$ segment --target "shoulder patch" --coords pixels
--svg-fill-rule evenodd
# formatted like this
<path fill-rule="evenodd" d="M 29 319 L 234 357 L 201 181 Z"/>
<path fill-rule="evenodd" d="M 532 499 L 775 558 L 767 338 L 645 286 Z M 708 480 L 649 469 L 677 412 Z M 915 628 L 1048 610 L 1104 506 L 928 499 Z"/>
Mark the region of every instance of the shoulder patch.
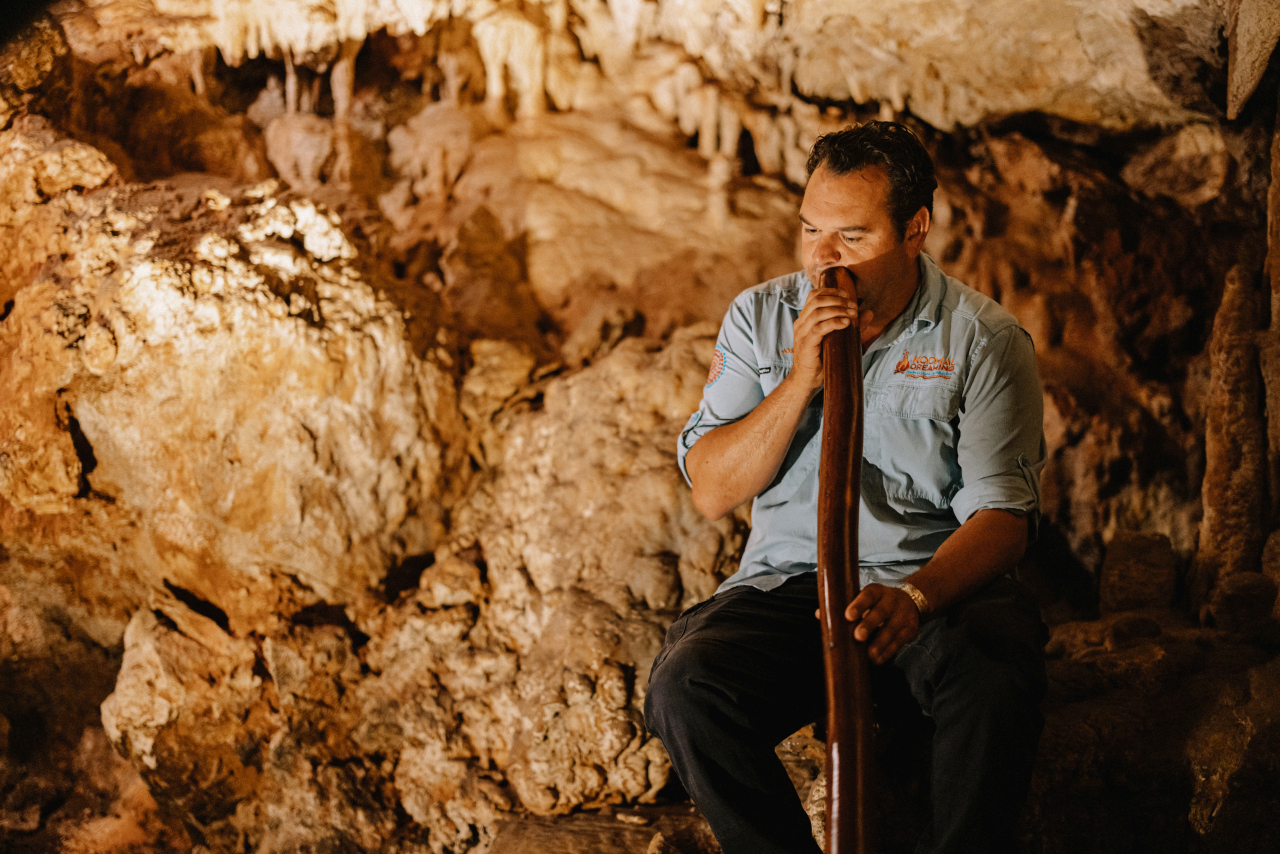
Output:
<path fill-rule="evenodd" d="M 720 346 L 716 346 L 711 363 L 707 381 L 705 387 L 710 388 L 722 375 L 724 370 L 725 358 L 724 352 Z"/>

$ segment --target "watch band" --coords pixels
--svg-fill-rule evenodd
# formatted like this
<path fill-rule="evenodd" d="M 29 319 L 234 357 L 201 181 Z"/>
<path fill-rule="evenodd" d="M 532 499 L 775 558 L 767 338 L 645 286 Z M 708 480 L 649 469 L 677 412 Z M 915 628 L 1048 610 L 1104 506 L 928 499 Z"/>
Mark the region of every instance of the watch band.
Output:
<path fill-rule="evenodd" d="M 910 597 L 916 606 L 922 620 L 926 618 L 929 612 L 929 605 L 928 601 L 922 592 L 912 584 L 906 581 L 901 581 L 897 587 L 902 590 Z"/>

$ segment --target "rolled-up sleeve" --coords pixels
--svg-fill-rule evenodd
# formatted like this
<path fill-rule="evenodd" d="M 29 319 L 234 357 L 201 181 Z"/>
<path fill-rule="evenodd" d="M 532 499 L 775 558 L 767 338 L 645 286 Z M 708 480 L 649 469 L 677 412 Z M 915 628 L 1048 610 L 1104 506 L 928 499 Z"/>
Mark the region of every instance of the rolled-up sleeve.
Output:
<path fill-rule="evenodd" d="M 966 382 L 959 418 L 958 460 L 963 485 L 952 499 L 952 508 L 961 525 L 979 510 L 997 508 L 1027 516 L 1030 536 L 1035 537 L 1040 513 L 1040 474 L 1047 458 L 1043 429 L 1043 399 L 1030 336 L 1020 328 L 1012 325 L 992 336 L 975 359 Z"/>
<path fill-rule="evenodd" d="M 677 461 L 686 481 L 692 486 L 686 466 L 686 454 L 700 438 L 719 426 L 735 422 L 749 414 L 764 398 L 756 356 L 753 305 L 750 297 L 744 295 L 732 304 L 724 319 L 718 337 L 700 406 L 690 417 L 677 440 Z"/>

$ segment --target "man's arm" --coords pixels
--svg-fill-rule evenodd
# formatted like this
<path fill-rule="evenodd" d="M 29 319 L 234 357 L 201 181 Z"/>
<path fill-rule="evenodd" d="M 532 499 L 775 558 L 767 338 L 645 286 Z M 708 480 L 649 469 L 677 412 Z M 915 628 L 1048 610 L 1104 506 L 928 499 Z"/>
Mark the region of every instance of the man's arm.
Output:
<path fill-rule="evenodd" d="M 741 420 L 718 427 L 705 435 L 690 448 L 685 459 L 685 467 L 692 485 L 695 506 L 709 519 L 716 520 L 761 492 L 773 481 L 784 459 L 809 403 L 822 385 L 821 342 L 827 333 L 856 322 L 858 310 L 838 289 L 813 289 L 793 327 L 793 366 L 787 377 L 757 406 Z"/>
<path fill-rule="evenodd" d="M 977 512 L 943 542 L 930 562 L 906 579 L 921 592 L 929 604 L 931 614 L 936 614 L 981 589 L 1014 568 L 1024 554 L 1028 539 L 1027 518 L 1001 509 L 985 509 Z M 878 664 L 885 663 L 919 633 L 921 615 L 911 597 L 901 589 L 874 583 L 867 585 L 846 609 L 846 618 L 857 625 L 854 633 L 856 640 L 865 641 L 875 633 L 875 638 L 868 650 L 871 660 Z"/>
<path fill-rule="evenodd" d="M 964 483 L 952 499 L 952 508 L 962 523 L 926 565 L 905 580 L 922 592 L 930 608 L 926 618 L 937 614 L 1011 570 L 1023 554 L 1031 533 L 1030 522 L 1038 511 L 1038 482 L 1034 472 L 1044 459 L 1042 394 L 1030 338 L 1020 329 L 1012 326 L 991 340 L 969 376 L 960 415 L 957 455 Z M 921 615 L 905 591 L 872 583 L 847 607 L 846 617 L 857 624 L 855 638 L 872 641 L 868 651 L 874 663 L 886 662 L 918 633 Z"/>
<path fill-rule="evenodd" d="M 711 521 L 718 520 L 742 503 L 763 491 L 776 476 L 813 393 L 794 378 L 792 373 L 743 420 L 716 428 L 704 436 L 690 449 L 686 458 L 686 468 L 693 487 L 693 499 L 696 507 Z"/>

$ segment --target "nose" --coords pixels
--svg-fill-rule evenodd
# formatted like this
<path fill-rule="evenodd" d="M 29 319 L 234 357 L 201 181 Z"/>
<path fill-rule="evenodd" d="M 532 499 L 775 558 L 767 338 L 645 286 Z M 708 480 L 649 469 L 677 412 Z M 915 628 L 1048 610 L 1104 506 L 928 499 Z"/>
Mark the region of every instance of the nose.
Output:
<path fill-rule="evenodd" d="M 814 254 L 814 260 L 824 266 L 829 266 L 839 262 L 841 258 L 838 235 L 834 234 L 821 235 L 816 243 Z"/>

